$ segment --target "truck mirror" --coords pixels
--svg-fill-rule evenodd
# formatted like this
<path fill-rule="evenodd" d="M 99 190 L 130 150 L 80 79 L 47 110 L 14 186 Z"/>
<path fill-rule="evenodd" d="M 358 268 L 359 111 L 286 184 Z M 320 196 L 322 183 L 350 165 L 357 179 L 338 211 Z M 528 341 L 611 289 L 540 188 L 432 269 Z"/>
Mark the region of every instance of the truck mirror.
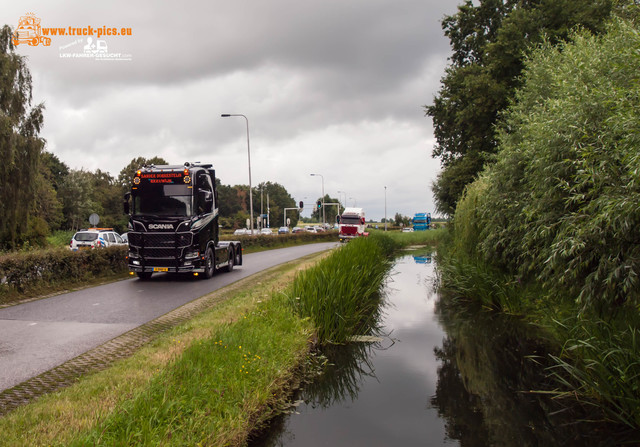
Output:
<path fill-rule="evenodd" d="M 123 208 L 124 214 L 129 214 L 130 212 L 130 206 L 129 201 L 131 194 L 132 193 L 128 192 L 124 194 Z"/>

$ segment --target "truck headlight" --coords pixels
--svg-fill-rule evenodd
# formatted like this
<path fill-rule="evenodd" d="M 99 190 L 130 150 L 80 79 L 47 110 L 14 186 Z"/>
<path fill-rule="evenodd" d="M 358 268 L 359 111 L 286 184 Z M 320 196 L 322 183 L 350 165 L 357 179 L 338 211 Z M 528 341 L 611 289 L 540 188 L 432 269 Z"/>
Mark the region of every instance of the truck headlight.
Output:
<path fill-rule="evenodd" d="M 197 251 L 188 251 L 185 255 L 185 259 L 191 259 L 198 258 L 199 256 L 199 251 L 195 250 Z"/>

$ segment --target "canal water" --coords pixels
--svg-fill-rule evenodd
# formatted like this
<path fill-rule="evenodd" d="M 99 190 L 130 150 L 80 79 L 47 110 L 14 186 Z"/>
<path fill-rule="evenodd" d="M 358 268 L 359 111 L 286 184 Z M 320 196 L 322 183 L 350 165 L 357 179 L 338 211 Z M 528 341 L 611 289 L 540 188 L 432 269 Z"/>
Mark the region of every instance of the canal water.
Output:
<path fill-rule="evenodd" d="M 274 420 L 266 432 L 250 445 L 263 447 L 286 446 L 518 446 L 604 445 L 601 431 L 575 423 L 577 416 L 562 409 L 540 390 L 549 387 L 544 378 L 544 348 L 532 328 L 516 318 L 488 313 L 481 310 L 456 309 L 445 304 L 434 290 L 435 268 L 431 252 L 413 252 L 397 259 L 384 286 L 383 315 L 375 334 L 344 346 L 334 346 L 323 351 L 327 363 L 322 373 L 298 392 L 290 411 Z"/>

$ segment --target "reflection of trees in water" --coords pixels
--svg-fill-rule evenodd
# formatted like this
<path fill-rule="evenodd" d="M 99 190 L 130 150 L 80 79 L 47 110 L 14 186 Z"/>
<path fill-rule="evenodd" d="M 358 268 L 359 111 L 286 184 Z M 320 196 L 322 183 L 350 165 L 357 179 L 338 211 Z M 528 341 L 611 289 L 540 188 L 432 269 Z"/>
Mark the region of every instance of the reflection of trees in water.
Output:
<path fill-rule="evenodd" d="M 373 350 L 379 347 L 378 343 L 350 343 L 346 345 L 330 345 L 322 348 L 322 353 L 329 360 L 323 372 L 312 382 L 304 386 L 298 397 L 314 408 L 326 408 L 336 403 L 356 399 L 361 385 L 366 377 L 375 377 L 374 369 L 370 359 Z"/>
<path fill-rule="evenodd" d="M 312 374 L 302 388 L 295 393 L 293 401 L 302 401 L 313 408 L 327 408 L 334 404 L 350 400 L 356 400 L 361 385 L 367 377 L 375 377 L 375 373 L 370 359 L 376 350 L 381 348 L 379 343 L 354 343 L 343 345 L 330 345 L 322 347 L 322 353 L 317 355 L 315 359 L 319 364 L 309 367 L 316 370 L 316 374 Z M 259 435 L 250 445 L 254 447 L 273 447 L 291 444 L 295 436 L 287 428 L 288 411 L 270 420 L 268 429 Z"/>
<path fill-rule="evenodd" d="M 438 384 L 431 403 L 446 420 L 447 434 L 450 438 L 459 440 L 462 446 L 571 446 L 604 445 L 603 433 L 592 424 L 577 422 L 584 416 L 560 406 L 546 394 L 534 392 L 551 390 L 553 385 L 546 378 L 547 348 L 535 328 L 517 317 L 489 312 L 459 304 L 449 304 L 441 297 L 435 308 L 447 335 L 441 348 L 435 348 L 436 357 L 442 362 L 438 369 Z"/>
<path fill-rule="evenodd" d="M 389 348 L 382 346 L 382 342 L 353 342 L 341 345 L 323 345 L 307 368 L 304 384 L 294 395 L 293 402 L 302 401 L 313 408 L 327 408 L 334 404 L 343 402 L 356 400 L 362 383 L 369 377 L 376 378 L 372 360 L 376 350 Z M 252 446 L 271 447 L 286 445 L 291 442 L 295 436 L 287 430 L 288 411 L 270 420 L 268 429 L 258 435 L 258 439 L 253 439 Z M 377 305 L 368 316 L 363 314 L 360 327 L 361 335 L 373 337 L 383 337 L 381 326 L 381 322 L 387 302 L 385 292 L 381 291 L 378 296 L 371 299 L 377 299 Z M 385 340 L 391 340 L 388 336 Z"/>

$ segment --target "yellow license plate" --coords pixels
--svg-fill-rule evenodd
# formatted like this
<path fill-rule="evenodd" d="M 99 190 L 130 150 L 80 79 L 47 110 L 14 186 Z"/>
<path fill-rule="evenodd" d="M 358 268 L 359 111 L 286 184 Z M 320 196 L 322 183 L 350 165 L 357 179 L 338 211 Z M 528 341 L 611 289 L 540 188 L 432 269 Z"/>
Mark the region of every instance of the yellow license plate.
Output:
<path fill-rule="evenodd" d="M 168 272 L 168 268 L 164 267 L 156 267 L 152 269 L 154 270 L 152 271 L 157 272 Z"/>

